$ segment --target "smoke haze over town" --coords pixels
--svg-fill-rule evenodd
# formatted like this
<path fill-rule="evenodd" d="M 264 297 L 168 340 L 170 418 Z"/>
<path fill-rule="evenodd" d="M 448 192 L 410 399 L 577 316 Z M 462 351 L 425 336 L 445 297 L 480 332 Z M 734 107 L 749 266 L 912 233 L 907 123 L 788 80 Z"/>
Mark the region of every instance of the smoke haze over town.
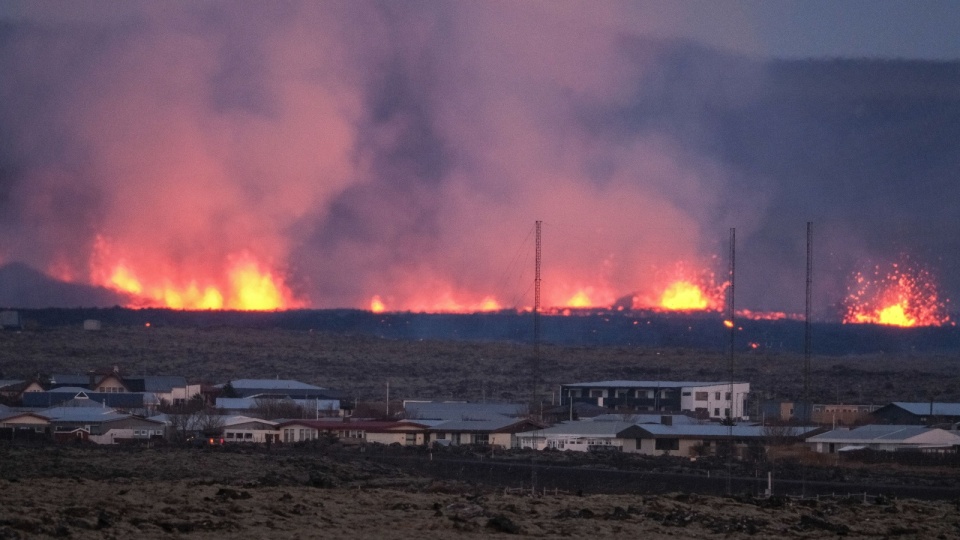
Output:
<path fill-rule="evenodd" d="M 731 38 L 699 41 L 686 24 L 691 7 L 683 3 L 477 2 L 207 2 L 203 3 L 13 4 L 0 20 L 0 269 L 0 306 L 146 305 L 206 309 L 357 308 L 422 311 L 465 311 L 532 306 L 533 222 L 543 220 L 543 292 L 545 306 L 609 306 L 631 297 L 635 307 L 653 306 L 670 281 L 691 279 L 721 293 L 726 277 L 730 227 L 737 235 L 737 306 L 757 311 L 803 313 L 807 222 L 814 223 L 814 316 L 838 321 L 857 281 L 904 271 L 935 286 L 923 296 L 946 313 L 960 293 L 960 184 L 960 62 L 955 57 L 913 58 L 793 52 L 785 59 L 750 22 L 748 1 L 725 21 Z M 59 299 L 47 292 L 53 281 L 72 291 Z"/>

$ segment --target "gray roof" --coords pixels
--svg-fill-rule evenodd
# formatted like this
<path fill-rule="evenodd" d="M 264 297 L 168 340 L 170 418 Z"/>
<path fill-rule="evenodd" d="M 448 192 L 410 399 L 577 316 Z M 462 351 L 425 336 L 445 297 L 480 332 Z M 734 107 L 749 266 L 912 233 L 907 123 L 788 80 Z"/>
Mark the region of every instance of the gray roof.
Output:
<path fill-rule="evenodd" d="M 639 424 L 658 424 L 662 423 L 662 417 L 666 416 L 671 418 L 674 425 L 687 424 L 700 424 L 704 422 L 686 415 L 678 414 L 641 414 L 619 413 L 608 413 L 596 416 L 591 419 L 593 421 L 624 421 Z"/>
<path fill-rule="evenodd" d="M 931 402 L 893 402 L 891 405 L 901 408 L 915 415 L 920 416 L 929 415 L 931 410 Z M 960 416 L 960 403 L 934 402 L 932 404 L 934 416 Z"/>
<path fill-rule="evenodd" d="M 478 420 L 451 420 L 438 423 L 430 427 L 430 431 L 453 432 L 482 431 L 490 432 L 506 428 L 524 421 L 523 419 L 506 417 Z"/>
<path fill-rule="evenodd" d="M 731 436 L 738 438 L 761 438 L 770 436 L 770 429 L 764 426 L 750 425 L 741 425 L 729 426 L 713 423 L 711 424 L 686 424 L 669 426 L 660 424 L 646 424 L 638 426 L 644 431 L 655 437 L 700 437 L 719 438 Z M 820 428 L 814 426 L 797 426 L 791 428 L 793 437 L 800 437 Z"/>
<path fill-rule="evenodd" d="M 323 388 L 294 380 L 268 379 L 238 379 L 230 382 L 234 389 L 279 390 L 326 390 Z"/>
<path fill-rule="evenodd" d="M 117 413 L 114 409 L 108 408 L 70 407 L 55 407 L 39 411 L 36 413 L 48 418 L 52 421 L 59 422 L 89 422 L 98 423 L 127 417 L 131 415 Z"/>
<path fill-rule="evenodd" d="M 0 379 L 0 389 L 10 386 L 12 386 L 25 382 L 24 380 L 14 380 Z"/>
<path fill-rule="evenodd" d="M 144 392 L 169 392 L 176 388 L 183 388 L 187 386 L 186 378 L 181 376 L 143 376 Z"/>
<path fill-rule="evenodd" d="M 53 388 L 47 391 L 49 393 L 71 393 L 75 395 L 82 392 L 87 394 L 94 393 L 89 387 L 68 386 Z"/>
<path fill-rule="evenodd" d="M 409 402 L 404 403 L 404 409 L 408 419 L 425 420 L 481 420 L 486 419 L 490 420 L 504 417 L 515 418 L 526 412 L 526 406 L 521 404 L 501 403 L 425 402 Z"/>
<path fill-rule="evenodd" d="M 668 388 L 700 387 L 707 386 L 729 385 L 730 381 L 715 381 L 711 382 L 697 381 L 647 381 L 625 380 L 610 380 L 608 381 L 570 383 L 562 384 L 563 387 L 592 388 Z M 739 381 L 735 381 L 735 384 L 744 384 L 744 382 Z"/>
<path fill-rule="evenodd" d="M 861 426 L 851 429 L 835 429 L 825 433 L 808 438 L 808 442 L 844 441 L 855 442 L 867 441 L 880 442 L 886 441 L 890 442 L 903 441 L 932 431 L 932 429 L 924 426 L 908 425 L 888 425 L 877 424 Z"/>
<path fill-rule="evenodd" d="M 517 435 L 535 436 L 558 435 L 581 436 L 604 436 L 613 437 L 627 429 L 636 427 L 636 425 L 628 422 L 598 422 L 590 420 L 577 420 L 579 421 L 566 422 L 542 429 L 519 433 Z"/>

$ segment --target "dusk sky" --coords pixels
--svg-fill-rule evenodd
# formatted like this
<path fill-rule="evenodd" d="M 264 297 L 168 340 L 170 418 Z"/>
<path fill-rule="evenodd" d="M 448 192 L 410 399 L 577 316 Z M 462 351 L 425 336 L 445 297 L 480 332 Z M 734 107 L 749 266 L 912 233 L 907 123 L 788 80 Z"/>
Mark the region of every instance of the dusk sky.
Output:
<path fill-rule="evenodd" d="M 815 224 L 815 313 L 829 320 L 839 316 L 862 278 L 906 272 L 928 303 L 945 312 L 960 291 L 960 212 L 956 208 L 960 108 L 960 3 L 876 1 L 434 2 L 2 2 L 0 11 L 0 265 L 23 264 L 61 282 L 114 291 L 89 303 L 198 308 L 346 307 L 425 311 L 530 307 L 532 223 L 544 221 L 544 302 L 552 306 L 659 306 L 663 292 L 676 281 L 697 282 L 711 309 L 720 307 L 730 227 L 738 229 L 738 306 L 757 311 L 802 313 L 806 222 Z M 22 288 L 2 304 L 44 304 Z"/>

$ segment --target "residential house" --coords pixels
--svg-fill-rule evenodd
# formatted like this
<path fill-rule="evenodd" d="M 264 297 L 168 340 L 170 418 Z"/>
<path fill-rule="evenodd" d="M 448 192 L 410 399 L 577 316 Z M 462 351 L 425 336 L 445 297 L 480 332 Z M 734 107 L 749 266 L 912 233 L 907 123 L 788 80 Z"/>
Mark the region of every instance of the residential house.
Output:
<path fill-rule="evenodd" d="M 266 443 L 279 442 L 278 422 L 276 422 L 243 416 L 228 416 L 224 418 L 223 427 L 223 438 L 225 442 Z"/>
<path fill-rule="evenodd" d="M 104 420 L 98 427 L 93 427 L 89 432 L 89 440 L 98 444 L 115 444 L 135 442 L 144 442 L 164 439 L 165 431 L 163 422 L 134 415 L 122 415 L 124 417 Z"/>
<path fill-rule="evenodd" d="M 421 422 L 405 420 L 397 421 L 341 421 L 300 419 L 281 422 L 277 427 L 282 442 L 289 443 L 318 439 L 322 436 L 331 436 L 346 444 L 376 443 L 385 444 L 399 444 L 405 446 L 425 445 L 428 441 L 427 425 Z"/>
<path fill-rule="evenodd" d="M 960 437 L 957 433 L 938 428 L 931 428 L 914 425 L 887 425 L 875 424 L 852 428 L 839 428 L 810 437 L 806 441 L 814 451 L 821 453 L 832 453 L 864 449 L 887 451 L 917 450 L 922 451 L 940 451 L 960 445 Z"/>
<path fill-rule="evenodd" d="M 611 380 L 605 381 L 561 384 L 561 404 L 578 403 L 588 403 L 618 410 L 644 412 L 693 412 L 706 418 L 721 419 L 728 417 L 739 419 L 745 418 L 745 404 L 750 391 L 749 383 L 739 382 L 652 381 Z"/>
<path fill-rule="evenodd" d="M 599 422 L 588 420 L 567 421 L 551 427 L 515 433 L 518 448 L 529 448 L 537 450 L 552 449 L 564 451 L 612 451 L 635 452 L 637 441 L 641 433 L 639 425 L 629 422 Z"/>
<path fill-rule="evenodd" d="M 309 415 L 314 418 L 348 415 L 349 411 L 345 410 L 342 392 L 293 380 L 281 379 L 239 379 L 228 383 L 234 394 L 233 396 L 219 396 L 216 400 L 216 407 L 231 411 L 251 413 L 259 409 L 268 408 L 271 402 L 280 403 L 292 403 L 299 406 Z M 228 385 L 219 385 L 220 391 Z"/>
<path fill-rule="evenodd" d="M 894 402 L 879 408 L 872 412 L 871 417 L 875 423 L 909 425 L 922 425 L 955 424 L 960 423 L 960 403 L 930 402 Z"/>
<path fill-rule="evenodd" d="M 132 413 L 145 413 L 154 409 L 156 405 L 151 394 L 125 392 L 121 393 L 107 393 L 95 392 L 79 387 L 60 387 L 49 391 L 25 393 L 21 398 L 21 404 L 26 407 L 89 406 L 102 406 L 116 409 Z"/>
<path fill-rule="evenodd" d="M 48 436 L 50 432 L 50 422 L 49 418 L 35 412 L 25 411 L 13 411 L 8 408 L 5 410 L 0 410 L 0 439 L 5 440 L 36 439 L 35 438 Z"/>
<path fill-rule="evenodd" d="M 340 417 L 342 412 L 340 399 L 298 399 L 256 396 L 233 398 L 217 397 L 214 405 L 218 410 L 232 414 L 242 414 L 258 416 L 265 414 L 269 415 L 271 411 L 278 411 L 283 416 L 291 416 L 286 412 L 293 408 L 299 409 L 302 415 L 312 419 Z"/>
<path fill-rule="evenodd" d="M 778 426 L 740 425 L 728 426 L 715 423 L 704 424 L 688 423 L 675 424 L 669 423 L 653 423 L 638 425 L 640 429 L 636 443 L 636 453 L 648 455 L 668 455 L 685 457 L 716 454 L 720 447 L 733 445 L 738 455 L 750 446 L 764 446 L 774 439 L 779 443 L 794 443 L 819 430 L 817 426 Z"/>
<path fill-rule="evenodd" d="M 471 444 L 478 445 L 486 445 L 504 449 L 517 448 L 518 444 L 516 437 L 517 433 L 538 429 L 542 429 L 544 425 L 525 418 L 498 417 L 440 421 L 427 429 L 432 440 L 440 444 L 445 444 L 454 446 Z"/>
<path fill-rule="evenodd" d="M 484 403 L 424 401 L 408 400 L 403 402 L 404 414 L 407 419 L 422 420 L 474 420 L 500 418 L 515 418 L 526 416 L 528 407 L 522 404 L 510 403 Z"/>

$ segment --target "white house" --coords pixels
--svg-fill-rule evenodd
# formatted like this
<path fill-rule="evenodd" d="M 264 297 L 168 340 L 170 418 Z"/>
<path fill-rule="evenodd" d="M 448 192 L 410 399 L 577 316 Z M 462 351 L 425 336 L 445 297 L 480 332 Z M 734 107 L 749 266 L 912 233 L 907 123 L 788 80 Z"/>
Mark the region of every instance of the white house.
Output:
<path fill-rule="evenodd" d="M 960 444 L 960 437 L 957 433 L 941 429 L 914 425 L 867 425 L 855 428 L 839 428 L 807 439 L 813 450 L 820 453 L 834 453 L 852 450 L 867 449 L 886 451 L 911 450 L 935 451 L 950 448 Z"/>
<path fill-rule="evenodd" d="M 614 422 L 583 420 L 566 422 L 551 427 L 523 432 L 515 434 L 519 448 L 531 448 L 537 450 L 543 450 L 548 448 L 566 451 L 612 451 L 635 452 L 637 448 L 637 440 L 640 434 L 640 428 L 635 424 L 628 422 Z"/>

